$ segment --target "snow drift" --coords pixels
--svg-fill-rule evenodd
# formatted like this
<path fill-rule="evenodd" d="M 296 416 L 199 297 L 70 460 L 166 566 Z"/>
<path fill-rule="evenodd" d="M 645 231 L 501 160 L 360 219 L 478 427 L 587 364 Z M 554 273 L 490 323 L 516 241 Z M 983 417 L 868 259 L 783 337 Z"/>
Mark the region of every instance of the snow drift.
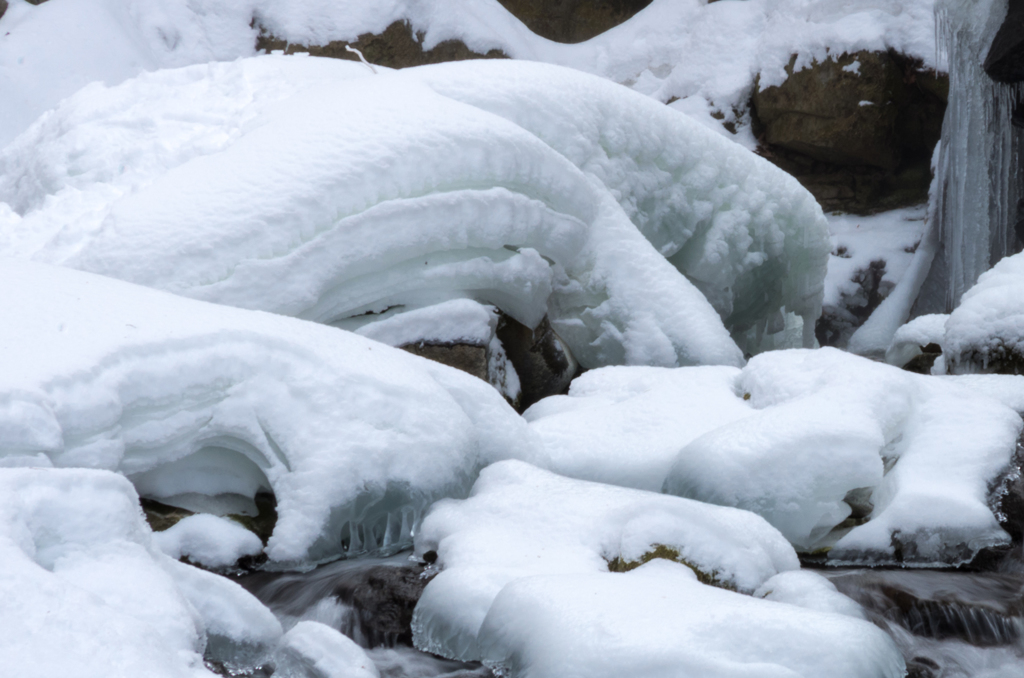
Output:
<path fill-rule="evenodd" d="M 216 306 L 73 270 L 0 259 L 0 315 L 6 319 L 0 332 L 6 366 L 0 375 L 0 464 L 108 469 L 128 476 L 142 495 L 187 508 L 198 501 L 208 513 L 254 512 L 253 496 L 270 489 L 277 498 L 278 523 L 265 551 L 273 562 L 284 563 L 405 545 L 424 510 L 438 497 L 465 495 L 481 465 L 508 456 L 529 458 L 532 437 L 525 424 L 495 390 L 479 379 L 347 332 L 281 316 Z"/>

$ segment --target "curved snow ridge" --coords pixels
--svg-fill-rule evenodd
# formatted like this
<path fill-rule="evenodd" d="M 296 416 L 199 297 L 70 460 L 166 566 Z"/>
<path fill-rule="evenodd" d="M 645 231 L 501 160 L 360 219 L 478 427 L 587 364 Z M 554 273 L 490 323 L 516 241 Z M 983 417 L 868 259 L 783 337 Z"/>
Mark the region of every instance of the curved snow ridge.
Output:
<path fill-rule="evenodd" d="M 70 99 L 2 155 L 12 174 L 0 189 L 0 198 L 23 206 L 19 219 L 9 218 L 8 253 L 86 270 L 214 302 L 334 323 L 353 316 L 404 306 L 419 307 L 463 297 L 498 306 L 529 327 L 548 315 L 582 364 L 739 364 L 743 358 L 705 297 L 643 238 L 607 190 L 531 131 L 494 113 L 434 92 L 429 82 L 387 71 L 368 78 L 353 75 L 352 64 L 313 58 L 270 56 L 152 74 L 111 89 L 93 87 Z M 678 115 L 621 88 L 601 89 L 594 77 L 546 66 L 557 87 L 567 81 L 580 104 L 593 94 L 627 111 L 632 104 L 655 106 L 645 114 L 674 120 Z M 223 89 L 236 93 L 215 106 L 210 118 L 178 130 L 180 99 Z M 480 87 L 507 71 L 471 70 Z M 560 112 L 541 105 L 537 114 L 557 127 Z M 709 132 L 695 127 L 681 132 L 707 138 Z M 107 151 L 112 139 L 133 150 Z M 41 160 L 30 157 L 29 148 L 41 148 Z M 159 139 L 169 134 L 168 151 Z"/>
<path fill-rule="evenodd" d="M 537 136 L 608 190 L 651 244 L 702 291 L 736 337 L 755 327 L 762 333 L 768 321 L 783 310 L 799 315 L 810 325 L 820 315 L 824 277 L 831 245 L 827 222 L 814 198 L 791 176 L 720 135 L 709 134 L 690 118 L 676 114 L 652 100 L 632 94 L 610 81 L 543 64 L 518 62 L 458 62 L 402 71 L 399 75 L 427 83 L 433 90 L 505 118 Z M 756 338 L 746 348 L 757 351 Z"/>
<path fill-rule="evenodd" d="M 168 500 L 193 495 L 249 501 L 260 491 L 272 490 L 277 498 L 278 523 L 266 551 L 273 561 L 290 562 L 407 544 L 423 510 L 439 497 L 465 494 L 481 465 L 509 456 L 530 458 L 533 435 L 497 392 L 479 379 L 340 330 L 285 317 L 211 305 L 76 271 L 4 259 L 0 263 L 0 288 L 19 291 L 0 300 L 5 323 L 0 335 L 11 368 L 0 375 L 0 451 L 2 463 L 83 467 L 115 470 L 129 477 L 144 496 Z"/>
<path fill-rule="evenodd" d="M 901 563 L 922 566 L 958 565 L 971 560 L 983 548 L 1007 544 L 1010 540 L 988 505 L 990 484 L 1010 465 L 1022 426 L 1020 416 L 1012 408 L 965 385 L 914 374 L 832 349 L 775 351 L 754 357 L 739 375 L 736 386 L 753 408 L 752 414 L 702 435 L 681 450 L 665 481 L 665 492 L 717 504 L 744 508 L 760 514 L 802 550 L 828 549 L 829 563 Z M 855 506 L 858 520 L 846 524 Z"/>
<path fill-rule="evenodd" d="M 520 462 L 504 461 L 485 468 L 467 500 L 437 502 L 416 538 L 417 554 L 436 549 L 440 572 L 427 586 L 414 612 L 413 630 L 416 647 L 459 660 L 480 660 L 508 671 L 511 676 L 558 676 L 582 666 L 588 675 L 611 677 L 632 671 L 653 676 L 668 669 L 701 676 L 782 675 L 901 676 L 904 671 L 898 650 L 885 633 L 860 619 L 761 600 L 697 582 L 699 575 L 748 594 L 782 572 L 799 571 L 799 562 L 786 540 L 757 515 L 649 492 L 619 488 L 560 477 Z M 609 560 L 635 562 L 660 545 L 676 551 L 684 563 L 656 559 L 628 573 L 609 572 Z"/>
<path fill-rule="evenodd" d="M 1021 290 L 1024 285 L 1024 256 L 1018 254 L 1002 259 L 991 269 L 980 276 L 976 285 L 964 294 L 960 304 L 949 316 L 941 342 L 946 369 L 952 374 L 983 373 L 1003 369 L 1019 374 L 1024 355 L 1024 300 L 1021 296 Z"/>

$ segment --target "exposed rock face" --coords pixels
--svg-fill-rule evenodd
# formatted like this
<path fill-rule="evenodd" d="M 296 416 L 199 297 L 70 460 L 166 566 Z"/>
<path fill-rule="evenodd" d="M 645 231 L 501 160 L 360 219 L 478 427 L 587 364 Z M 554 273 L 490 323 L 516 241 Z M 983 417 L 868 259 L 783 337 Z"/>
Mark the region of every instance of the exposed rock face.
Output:
<path fill-rule="evenodd" d="M 752 120 L 764 156 L 795 176 L 814 194 L 825 210 L 865 214 L 925 202 L 929 191 L 931 154 L 940 136 L 948 89 L 948 79 L 920 69 L 918 64 L 894 53 L 864 51 L 843 55 L 794 73 L 790 64 L 790 76 L 782 85 L 755 91 L 752 100 Z"/>
<path fill-rule="evenodd" d="M 334 595 L 354 609 L 357 619 L 352 621 L 358 626 L 352 630 L 353 634 L 358 633 L 368 647 L 404 645 L 412 646 L 412 634 L 411 625 L 413 611 L 429 580 L 421 566 L 401 567 L 383 565 L 360 572 L 358 577 L 340 584 L 334 591 Z"/>
<path fill-rule="evenodd" d="M 472 344 L 442 343 L 418 343 L 404 345 L 399 348 L 424 358 L 450 366 L 468 373 L 485 381 L 489 381 L 487 346 Z"/>
<path fill-rule="evenodd" d="M 845 348 L 854 332 L 860 327 L 888 295 L 894 287 L 890 282 L 882 281 L 886 271 L 886 261 L 878 260 L 871 263 L 868 268 L 858 271 L 854 278 L 859 287 L 854 295 L 843 294 L 838 306 L 827 305 L 823 308 L 822 315 L 815 323 L 815 335 L 820 345 Z"/>
<path fill-rule="evenodd" d="M 579 43 L 594 37 L 624 22 L 649 5 L 652 0 L 498 0 L 502 5 L 536 34 L 554 41 L 564 43 Z"/>
<path fill-rule="evenodd" d="M 985 72 L 996 81 L 1004 83 L 1014 83 L 1024 81 L 1024 0 L 1010 0 L 1007 15 L 994 39 L 984 63 Z"/>
<path fill-rule="evenodd" d="M 564 392 L 578 372 L 578 364 L 565 344 L 552 328 L 546 316 L 536 329 L 532 330 L 504 314 L 497 328 L 497 335 L 518 375 L 521 389 L 520 409 L 524 410 L 542 398 Z"/>
<path fill-rule="evenodd" d="M 445 41 L 428 50 L 423 50 L 422 35 L 415 35 L 407 22 L 394 22 L 380 35 L 362 34 L 355 42 L 333 41 L 323 45 L 309 45 L 291 44 L 262 30 L 256 44 L 257 51 L 282 50 L 286 53 L 307 52 L 314 56 L 358 60 L 356 55 L 346 50 L 347 45 L 360 50 L 370 63 L 392 68 L 400 68 L 460 60 L 483 58 L 505 58 L 504 54 L 496 49 L 483 54 L 475 53 L 460 41 L 453 40 Z"/>
<path fill-rule="evenodd" d="M 7 0 L 0 0 L 0 19 L 4 15 L 8 7 L 8 3 Z"/>

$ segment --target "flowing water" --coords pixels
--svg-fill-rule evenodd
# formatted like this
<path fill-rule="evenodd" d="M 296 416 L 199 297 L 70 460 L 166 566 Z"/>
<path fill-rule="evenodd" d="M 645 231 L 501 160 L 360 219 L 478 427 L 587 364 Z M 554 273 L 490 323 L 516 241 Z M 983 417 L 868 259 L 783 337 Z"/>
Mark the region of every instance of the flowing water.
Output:
<path fill-rule="evenodd" d="M 412 610 L 385 596 L 376 609 L 368 609 L 369 602 L 382 596 L 380 585 L 383 580 L 408 598 L 415 590 L 421 569 L 404 553 L 388 558 L 364 558 L 334 562 L 305 573 L 281 573 L 261 572 L 242 577 L 237 581 L 272 610 L 287 630 L 300 621 L 309 620 L 320 622 L 339 630 L 363 647 L 384 678 L 493 678 L 491 671 L 479 664 L 446 660 L 414 649 L 411 640 L 398 630 L 403 624 L 402 615 Z M 381 576 L 382 568 L 393 568 L 397 574 L 393 577 Z"/>

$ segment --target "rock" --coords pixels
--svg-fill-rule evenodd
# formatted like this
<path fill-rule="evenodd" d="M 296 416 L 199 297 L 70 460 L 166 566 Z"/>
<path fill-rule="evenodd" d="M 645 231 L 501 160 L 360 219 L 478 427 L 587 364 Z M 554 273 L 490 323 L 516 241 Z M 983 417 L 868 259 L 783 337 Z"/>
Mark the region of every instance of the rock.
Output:
<path fill-rule="evenodd" d="M 902 366 L 904 370 L 920 374 L 930 374 L 936 360 L 943 353 L 940 345 L 933 343 L 925 346 L 921 347 L 921 353 Z"/>
<path fill-rule="evenodd" d="M 751 103 L 752 123 L 761 145 L 759 153 L 798 178 L 816 197 L 825 210 L 864 214 L 927 202 L 931 154 L 939 138 L 948 94 L 948 78 L 923 69 L 920 63 L 894 53 L 863 51 L 844 55 L 793 73 L 794 60 L 787 69 L 791 76 L 781 85 L 754 91 Z"/>
<path fill-rule="evenodd" d="M 1009 0 L 1007 15 L 997 32 L 984 62 L 984 70 L 994 81 L 1005 83 L 1013 83 L 1024 81 L 1024 0 Z"/>
<path fill-rule="evenodd" d="M 0 0 L 0 18 L 2 18 L 6 11 L 8 7 L 8 3 L 7 0 Z"/>
<path fill-rule="evenodd" d="M 989 487 L 989 505 L 999 521 L 1001 526 L 1011 537 L 1014 544 L 1019 545 L 1024 543 L 1024 470 L 1024 435 L 1018 443 L 1016 452 L 1007 467 Z"/>
<path fill-rule="evenodd" d="M 588 40 L 626 21 L 650 4 L 652 0 L 498 0 L 502 5 L 535 33 L 550 40 L 563 43 L 576 43 Z"/>
<path fill-rule="evenodd" d="M 333 595 L 354 609 L 359 632 L 362 636 L 364 647 L 393 647 L 397 644 L 412 646 L 412 634 L 411 625 L 413 611 L 426 586 L 430 579 L 423 566 L 399 567 L 383 565 L 360 571 L 357 577 L 346 580 L 335 588 Z"/>
<path fill-rule="evenodd" d="M 391 23 L 380 35 L 368 34 L 360 35 L 355 42 L 332 41 L 324 45 L 309 45 L 293 44 L 274 36 L 261 27 L 255 48 L 259 51 L 283 50 L 287 54 L 306 52 L 314 56 L 358 60 L 356 55 L 346 50 L 347 45 L 360 50 L 370 63 L 391 68 L 400 68 L 460 60 L 483 58 L 506 58 L 500 50 L 492 50 L 484 54 L 473 52 L 462 41 L 450 40 L 440 43 L 430 50 L 424 50 L 422 44 L 423 34 L 414 35 L 411 26 L 405 21 Z"/>
<path fill-rule="evenodd" d="M 506 315 L 502 314 L 496 333 L 519 378 L 521 393 L 519 407 L 521 412 L 544 397 L 565 392 L 578 371 L 578 365 L 568 347 L 554 331 L 547 317 L 543 319 L 536 329 L 532 330 Z"/>
<path fill-rule="evenodd" d="M 868 268 L 858 271 L 852 280 L 859 286 L 855 294 L 843 294 L 838 305 L 826 305 L 815 325 L 815 335 L 820 345 L 845 348 L 853 334 L 867 319 L 888 295 L 895 286 L 883 280 L 886 270 L 886 263 L 883 259 L 872 262 Z"/>
<path fill-rule="evenodd" d="M 141 498 L 140 501 L 145 517 L 151 528 L 155 532 L 160 532 L 168 529 L 181 520 L 194 514 L 194 512 L 185 509 L 164 504 L 152 499 Z"/>
<path fill-rule="evenodd" d="M 488 361 L 488 351 L 487 346 L 467 343 L 433 343 L 422 342 L 398 347 L 418 356 L 456 368 L 481 379 L 489 382 Z"/>
<path fill-rule="evenodd" d="M 729 590 L 735 590 L 735 588 L 724 582 L 719 577 L 719 571 L 707 572 L 701 569 L 683 557 L 677 549 L 659 544 L 655 544 L 652 550 L 644 553 L 638 560 L 627 561 L 620 557 L 616 557 L 608 562 L 608 569 L 612 572 L 622 573 L 631 571 L 655 559 L 661 559 L 668 560 L 682 564 L 691 569 L 701 583 Z"/>
<path fill-rule="evenodd" d="M 940 675 L 941 667 L 938 663 L 926 657 L 917 656 L 911 659 L 906 662 L 907 670 L 907 678 L 936 678 Z"/>

